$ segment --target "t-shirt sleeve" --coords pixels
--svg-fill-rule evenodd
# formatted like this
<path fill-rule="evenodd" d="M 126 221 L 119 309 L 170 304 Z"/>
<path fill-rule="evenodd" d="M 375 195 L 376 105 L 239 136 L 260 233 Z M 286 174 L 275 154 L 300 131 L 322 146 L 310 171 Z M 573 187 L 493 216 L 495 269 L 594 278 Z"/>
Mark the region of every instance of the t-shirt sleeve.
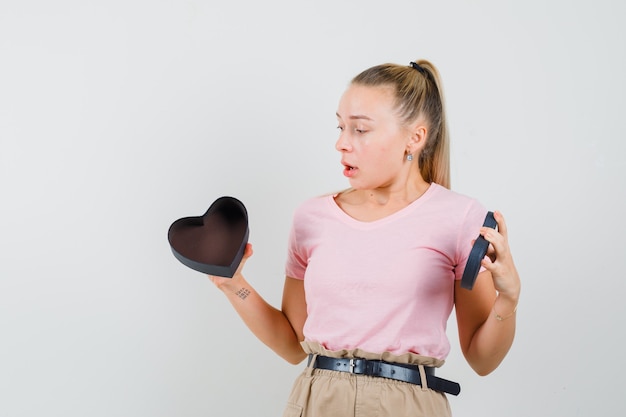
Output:
<path fill-rule="evenodd" d="M 294 215 L 288 240 L 287 257 L 285 271 L 286 276 L 297 279 L 304 279 L 308 258 L 306 255 L 299 239 L 300 232 L 299 232 L 298 227 L 302 222 L 298 222 L 299 214 L 297 211 Z"/>
<path fill-rule="evenodd" d="M 457 245 L 457 260 L 455 270 L 455 280 L 461 280 L 467 261 L 472 248 L 472 241 L 476 239 L 479 235 L 480 229 L 483 224 L 488 211 L 482 204 L 475 200 L 471 200 L 462 223 L 459 228 L 459 233 Z M 481 266 L 480 273 L 485 269 Z"/>

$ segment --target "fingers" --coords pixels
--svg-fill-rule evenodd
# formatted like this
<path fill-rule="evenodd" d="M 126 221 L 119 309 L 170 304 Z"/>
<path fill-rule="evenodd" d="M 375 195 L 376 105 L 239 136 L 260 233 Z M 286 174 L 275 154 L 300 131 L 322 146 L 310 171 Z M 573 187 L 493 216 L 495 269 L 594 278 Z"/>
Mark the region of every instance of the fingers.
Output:
<path fill-rule="evenodd" d="M 498 231 L 506 238 L 508 238 L 508 232 L 506 223 L 504 217 L 501 212 L 495 210 L 494 214 L 494 218 L 496 221 L 498 225 Z"/>
<path fill-rule="evenodd" d="M 492 263 L 495 262 L 496 258 L 496 254 L 494 246 L 491 244 L 489 244 L 488 247 L 486 254 L 486 255 L 490 260 Z"/>
<path fill-rule="evenodd" d="M 244 251 L 243 259 L 246 259 L 253 255 L 253 250 L 252 245 L 251 243 L 247 243 L 245 248 Z"/>
<path fill-rule="evenodd" d="M 480 233 L 484 238 L 484 239 L 491 243 L 491 245 L 496 245 L 502 242 L 506 242 L 506 238 L 503 234 L 496 230 L 489 227 L 483 227 L 480 229 Z"/>
<path fill-rule="evenodd" d="M 507 227 L 503 216 L 501 212 L 495 210 L 494 217 L 498 225 L 497 230 L 490 227 L 483 227 L 479 230 L 482 237 L 490 243 L 487 252 L 487 258 L 483 260 L 483 266 L 489 270 L 493 270 L 493 265 L 499 257 L 501 259 L 507 256 L 508 252 L 508 244 Z"/>
<path fill-rule="evenodd" d="M 504 217 L 501 212 L 495 210 L 494 214 L 494 218 L 496 221 L 498 226 L 497 230 L 489 227 L 481 227 L 480 233 L 485 239 L 491 243 L 489 250 L 491 251 L 494 250 L 498 253 L 498 248 L 495 246 L 501 246 L 503 250 L 508 241 L 508 232 L 506 224 Z"/>
<path fill-rule="evenodd" d="M 498 226 L 497 230 L 487 227 L 480 228 L 480 234 L 490 243 L 487 252 L 487 256 L 481 261 L 481 265 L 491 273 L 496 290 L 501 293 L 519 295 L 520 283 L 519 277 L 510 252 L 508 241 L 508 229 L 504 217 L 501 212 L 495 211 L 494 216 Z"/>

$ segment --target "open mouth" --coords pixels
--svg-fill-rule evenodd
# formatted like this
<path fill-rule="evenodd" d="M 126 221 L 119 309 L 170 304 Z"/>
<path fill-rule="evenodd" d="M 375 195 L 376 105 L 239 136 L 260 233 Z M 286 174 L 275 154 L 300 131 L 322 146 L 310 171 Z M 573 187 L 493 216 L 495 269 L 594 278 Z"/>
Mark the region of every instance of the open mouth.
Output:
<path fill-rule="evenodd" d="M 344 164 L 344 170 L 343 172 L 344 176 L 348 177 L 352 177 L 357 170 L 357 168 L 353 166 Z"/>

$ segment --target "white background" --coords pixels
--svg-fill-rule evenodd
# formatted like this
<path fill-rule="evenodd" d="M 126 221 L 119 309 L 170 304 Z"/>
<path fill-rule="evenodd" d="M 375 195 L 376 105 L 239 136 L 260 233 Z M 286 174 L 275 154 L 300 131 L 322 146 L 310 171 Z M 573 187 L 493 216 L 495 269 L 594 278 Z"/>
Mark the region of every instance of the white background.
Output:
<path fill-rule="evenodd" d="M 424 1 L 392 0 L 223 2 L 191 0 L 28 1 L 0 0 L 0 417 L 53 416 L 280 416 L 293 380 L 302 368 L 282 361 L 248 332 L 223 296 L 203 275 L 186 268 L 172 256 L 166 237 L 167 227 L 179 217 L 202 214 L 217 197 L 232 194 L 247 205 L 255 254 L 245 269 L 250 282 L 274 305 L 280 304 L 288 228 L 294 207 L 306 198 L 347 187 L 335 149 L 336 103 L 351 77 L 373 64 L 428 58 L 442 72 L 452 138 L 453 188 L 503 212 L 509 224 L 511 245 L 523 282 L 517 338 L 508 358 L 494 373 L 484 378 L 474 375 L 461 356 L 453 319 L 448 327 L 453 349 L 440 375 L 462 382 L 462 395 L 450 399 L 455 416 L 623 416 L 624 328 L 625 187 L 623 114 L 626 109 L 626 7 L 622 1 Z"/>

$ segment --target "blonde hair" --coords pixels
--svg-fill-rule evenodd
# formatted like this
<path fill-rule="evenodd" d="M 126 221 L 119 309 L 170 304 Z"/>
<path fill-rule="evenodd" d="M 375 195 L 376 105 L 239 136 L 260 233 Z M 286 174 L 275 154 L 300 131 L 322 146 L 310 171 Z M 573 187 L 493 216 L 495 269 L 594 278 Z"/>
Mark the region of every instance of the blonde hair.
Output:
<path fill-rule="evenodd" d="M 428 131 L 425 145 L 418 158 L 420 172 L 424 180 L 428 182 L 434 182 L 450 189 L 450 174 L 449 135 L 445 116 L 444 101 L 441 81 L 439 73 L 433 64 L 426 60 L 417 60 L 406 66 L 391 64 L 384 64 L 372 67 L 362 72 L 352 79 L 352 84 L 367 86 L 388 86 L 393 88 L 399 117 L 403 123 L 409 123 L 414 121 L 423 116 L 428 124 Z"/>

